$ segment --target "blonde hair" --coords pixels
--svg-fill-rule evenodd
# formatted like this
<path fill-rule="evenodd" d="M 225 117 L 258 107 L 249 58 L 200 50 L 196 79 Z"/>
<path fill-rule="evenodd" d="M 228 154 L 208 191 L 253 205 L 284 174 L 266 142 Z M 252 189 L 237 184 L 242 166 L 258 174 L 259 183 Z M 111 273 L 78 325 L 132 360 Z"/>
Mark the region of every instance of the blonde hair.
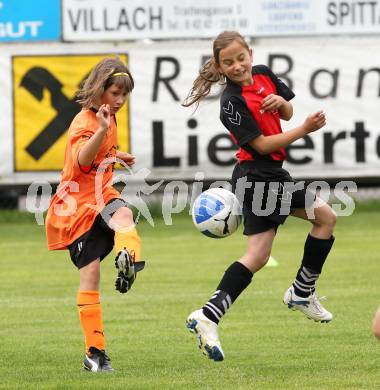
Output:
<path fill-rule="evenodd" d="M 134 81 L 130 72 L 125 64 L 117 57 L 108 57 L 101 60 L 92 70 L 86 79 L 82 83 L 79 90 L 76 94 L 78 98 L 77 102 L 84 108 L 90 108 L 94 106 L 101 96 L 110 86 L 115 85 L 129 93 L 134 89 Z"/>
<path fill-rule="evenodd" d="M 188 107 L 195 103 L 197 108 L 202 99 L 206 97 L 210 92 L 212 85 L 218 82 L 221 84 L 225 84 L 225 76 L 218 71 L 216 67 L 220 65 L 219 58 L 220 51 L 228 46 L 235 41 L 237 41 L 245 48 L 249 51 L 250 49 L 247 43 L 242 36 L 242 35 L 235 31 L 224 31 L 216 37 L 213 43 L 213 57 L 206 62 L 199 70 L 199 75 L 195 80 L 191 89 L 188 95 L 181 105 Z"/>

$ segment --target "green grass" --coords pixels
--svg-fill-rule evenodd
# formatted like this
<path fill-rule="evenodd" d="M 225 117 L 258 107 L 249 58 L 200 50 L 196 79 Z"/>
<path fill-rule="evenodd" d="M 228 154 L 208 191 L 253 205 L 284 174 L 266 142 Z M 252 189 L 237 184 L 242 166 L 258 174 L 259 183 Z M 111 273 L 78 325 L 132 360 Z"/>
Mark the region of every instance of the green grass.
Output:
<path fill-rule="evenodd" d="M 158 219 L 154 228 L 143 222 L 138 226 L 144 243 L 143 253 L 148 262 L 129 294 L 121 295 L 113 289 L 115 271 L 111 254 L 102 264 L 102 300 L 108 352 L 117 372 L 109 375 L 88 373 L 81 370 L 84 347 L 75 303 L 78 275 L 65 251 L 47 252 L 43 227 L 38 226 L 27 217 L 9 213 L 5 220 L 0 218 L 0 308 L 0 389 L 266 389 L 281 390 L 380 389 L 380 345 L 371 334 L 372 315 L 380 302 L 379 273 L 380 202 L 369 206 L 359 207 L 352 217 L 340 217 L 336 231 L 336 242 L 318 285 L 318 292 L 329 297 L 326 306 L 336 316 L 331 324 L 320 324 L 307 320 L 301 313 L 288 310 L 282 303 L 282 295 L 294 277 L 302 254 L 303 243 L 308 231 L 307 223 L 291 218 L 280 228 L 272 254 L 279 263 L 278 267 L 265 268 L 255 276 L 253 282 L 232 307 L 220 325 L 220 335 L 226 358 L 221 364 L 209 361 L 197 350 L 196 342 L 183 326 L 187 315 L 206 301 L 217 285 L 225 269 L 243 253 L 246 243 L 241 231 L 224 240 L 214 240 L 204 237 L 195 230 L 188 215 L 174 216 L 174 226 L 166 226 Z"/>

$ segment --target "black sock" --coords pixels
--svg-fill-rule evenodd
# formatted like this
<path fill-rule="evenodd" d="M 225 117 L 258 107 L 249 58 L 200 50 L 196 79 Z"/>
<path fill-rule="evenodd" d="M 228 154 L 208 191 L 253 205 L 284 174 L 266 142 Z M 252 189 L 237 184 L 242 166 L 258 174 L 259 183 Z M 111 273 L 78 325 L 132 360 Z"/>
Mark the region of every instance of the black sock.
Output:
<path fill-rule="evenodd" d="M 303 297 L 307 297 L 315 291 L 315 284 L 319 277 L 326 259 L 330 251 L 335 239 L 333 235 L 328 239 L 321 239 L 313 237 L 309 234 L 306 240 L 304 248 L 304 254 L 300 268 L 298 271 L 295 281 L 293 283 L 294 290 L 297 296 Z"/>
<path fill-rule="evenodd" d="M 241 262 L 234 262 L 226 271 L 216 290 L 210 299 L 202 308 L 204 315 L 212 321 L 218 324 L 220 320 L 232 304 L 238 297 L 241 293 L 250 283 L 253 275 L 251 271 L 246 268 Z"/>

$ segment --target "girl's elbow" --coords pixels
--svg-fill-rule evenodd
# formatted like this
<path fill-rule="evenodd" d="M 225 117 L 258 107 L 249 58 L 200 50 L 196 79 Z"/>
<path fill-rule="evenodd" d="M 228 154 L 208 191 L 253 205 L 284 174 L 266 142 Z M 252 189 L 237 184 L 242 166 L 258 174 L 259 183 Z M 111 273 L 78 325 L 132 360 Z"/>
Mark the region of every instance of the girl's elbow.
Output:
<path fill-rule="evenodd" d="M 292 118 L 293 114 L 293 108 L 291 104 L 289 102 L 288 105 L 282 108 L 284 109 L 280 110 L 280 118 L 283 120 L 288 121 Z"/>
<path fill-rule="evenodd" d="M 250 141 L 250 146 L 258 153 L 261 155 L 265 155 L 271 152 L 267 149 L 269 149 L 269 144 L 267 139 L 263 136 L 260 136 L 256 138 L 251 142 Z"/>
<path fill-rule="evenodd" d="M 92 160 L 90 161 L 88 157 L 86 159 L 86 156 L 82 155 L 80 154 L 82 153 L 79 153 L 78 158 L 78 164 L 81 166 L 86 166 L 91 165 L 92 161 Z"/>
<path fill-rule="evenodd" d="M 293 116 L 293 112 L 286 112 L 282 114 L 281 117 L 282 120 L 289 121 L 292 117 Z"/>

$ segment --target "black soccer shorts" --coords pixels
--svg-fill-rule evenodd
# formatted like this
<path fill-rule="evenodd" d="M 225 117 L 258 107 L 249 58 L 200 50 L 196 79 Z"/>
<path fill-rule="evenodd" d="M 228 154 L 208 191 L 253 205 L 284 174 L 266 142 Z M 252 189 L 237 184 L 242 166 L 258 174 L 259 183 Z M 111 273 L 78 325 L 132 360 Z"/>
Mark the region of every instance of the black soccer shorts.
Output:
<path fill-rule="evenodd" d="M 108 202 L 104 209 L 97 216 L 91 228 L 85 233 L 68 246 L 71 259 L 74 264 L 78 269 L 82 268 L 98 258 L 102 260 L 112 251 L 114 244 L 114 236 L 115 232 L 108 226 L 108 223 L 113 214 L 121 207 L 127 207 L 127 202 L 120 198 L 115 198 Z"/>
<path fill-rule="evenodd" d="M 276 231 L 280 224 L 283 224 L 290 213 L 296 209 L 303 209 L 311 207 L 315 200 L 315 195 L 306 188 L 303 182 L 297 182 L 290 176 L 289 172 L 282 168 L 282 162 L 257 162 L 237 163 L 232 174 L 232 189 L 242 204 L 244 223 L 244 235 L 250 235 L 260 233 L 274 228 Z"/>

